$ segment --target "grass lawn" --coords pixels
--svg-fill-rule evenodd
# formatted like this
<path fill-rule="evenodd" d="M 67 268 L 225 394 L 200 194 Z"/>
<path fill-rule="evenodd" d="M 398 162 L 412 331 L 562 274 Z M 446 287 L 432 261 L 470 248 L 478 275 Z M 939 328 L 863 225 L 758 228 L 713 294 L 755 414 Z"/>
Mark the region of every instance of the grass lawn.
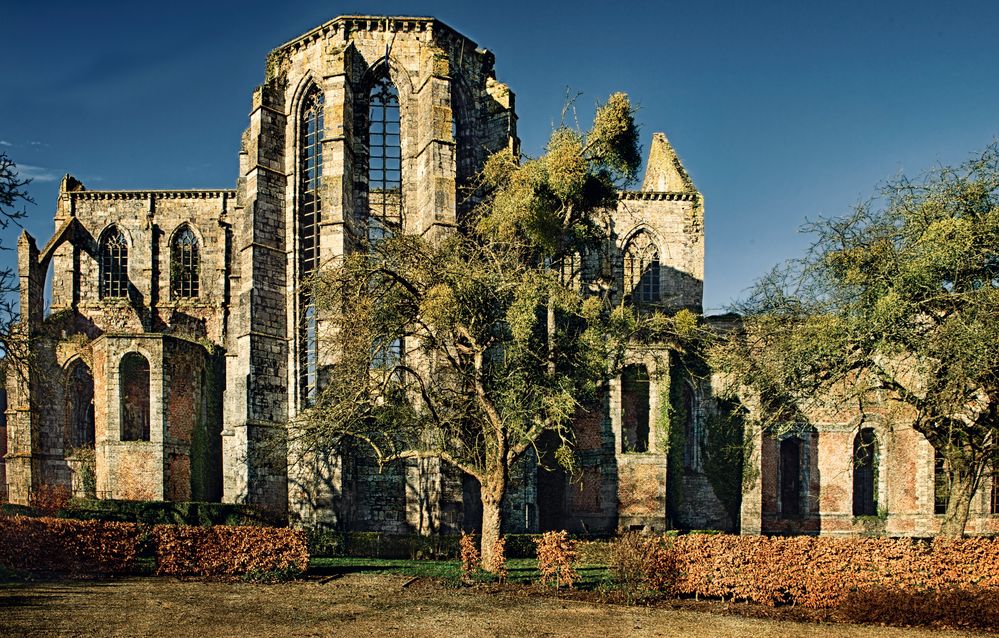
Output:
<path fill-rule="evenodd" d="M 461 572 L 460 562 L 456 560 L 443 561 L 339 557 L 337 558 L 313 558 L 310 562 L 309 574 L 320 576 L 337 576 L 352 573 L 382 574 L 415 577 L 437 578 L 456 583 L 460 582 Z M 539 576 L 536 559 L 509 559 L 507 563 L 508 573 L 508 581 L 512 583 L 527 584 L 539 581 Z M 598 565 L 584 565 L 576 568 L 582 579 L 575 585 L 582 589 L 593 589 L 600 585 L 608 582 L 608 574 L 606 566 Z"/>

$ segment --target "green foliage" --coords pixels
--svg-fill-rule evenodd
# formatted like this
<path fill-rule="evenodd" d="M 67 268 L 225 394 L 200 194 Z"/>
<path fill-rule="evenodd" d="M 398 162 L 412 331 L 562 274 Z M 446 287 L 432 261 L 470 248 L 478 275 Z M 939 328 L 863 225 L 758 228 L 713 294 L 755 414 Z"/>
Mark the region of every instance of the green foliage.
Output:
<path fill-rule="evenodd" d="M 731 390 L 759 408 L 753 412 L 766 428 L 781 428 L 804 422 L 817 411 L 843 409 L 880 412 L 885 418 L 909 422 L 945 457 L 953 486 L 943 529 L 948 534 L 963 533 L 970 500 L 999 441 L 999 145 L 993 143 L 984 153 L 957 167 L 943 167 L 914 182 L 904 177 L 886 184 L 878 198 L 857 206 L 851 214 L 838 219 L 821 219 L 805 227 L 817 238 L 806 256 L 778 267 L 758 283 L 742 309 L 745 325 L 713 350 L 713 364 L 729 376 Z"/>
<path fill-rule="evenodd" d="M 731 520 L 736 523 L 740 519 L 739 515 L 743 490 L 743 472 L 749 452 L 748 440 L 745 436 L 746 422 L 746 413 L 743 407 L 730 401 L 720 400 L 717 413 L 710 414 L 707 418 L 704 438 L 702 444 L 703 470 L 709 481 L 715 494 L 724 506 Z"/>
<path fill-rule="evenodd" d="M 152 524 L 171 524 L 205 526 L 220 525 L 266 526 L 283 525 L 287 522 L 279 517 L 261 512 L 249 506 L 229 503 L 143 501 L 103 500 L 73 499 L 57 514 L 62 518 L 85 520 L 130 522 Z"/>
<path fill-rule="evenodd" d="M 396 235 L 326 266 L 310 285 L 323 325 L 321 346 L 336 365 L 320 372 L 320 388 L 315 405 L 294 424 L 293 446 L 322 453 L 348 440 L 369 447 L 381 464 L 409 458 L 437 457 L 480 480 L 484 511 L 498 511 L 512 464 L 545 436 L 556 445 L 556 462 L 571 471 L 575 467 L 573 421 L 580 408 L 595 398 L 620 367 L 625 348 L 655 340 L 658 349 L 677 348 L 698 329 L 696 317 L 686 311 L 673 316 L 651 313 L 639 315 L 631 308 L 610 303 L 610 282 L 584 282 L 574 264 L 608 232 L 604 225 L 607 209 L 616 206 L 618 185 L 633 178 L 639 162 L 633 112 L 627 97 L 616 93 L 598 112 L 593 128 L 585 133 L 562 127 L 553 133 L 543 156 L 521 162 L 504 151 L 489 158 L 479 178 L 479 205 L 458 230 L 431 236 Z M 486 536 L 498 534 L 496 525 L 484 530 L 482 558 L 489 559 Z M 401 341 L 405 350 L 400 357 L 387 349 Z"/>

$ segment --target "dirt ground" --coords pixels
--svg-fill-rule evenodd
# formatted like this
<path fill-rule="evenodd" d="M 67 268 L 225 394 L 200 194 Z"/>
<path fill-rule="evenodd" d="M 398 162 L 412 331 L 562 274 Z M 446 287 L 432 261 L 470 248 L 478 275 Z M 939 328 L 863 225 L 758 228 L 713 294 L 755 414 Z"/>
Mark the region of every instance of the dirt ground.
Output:
<path fill-rule="evenodd" d="M 317 579 L 269 585 L 244 583 L 228 584 L 150 577 L 109 580 L 65 580 L 0 584 L 0 636 L 196 636 L 203 638 L 214 636 L 344 636 L 378 638 L 385 636 L 439 637 L 448 636 L 481 636 L 603 638 L 615 636 L 709 637 L 716 636 L 859 638 L 944 637 L 977 635 L 962 632 L 818 623 L 802 623 L 725 613 L 720 603 L 712 613 L 679 609 L 631 607 L 532 595 L 526 590 L 464 589 L 447 587 L 434 581 L 361 573 L 330 579 Z"/>

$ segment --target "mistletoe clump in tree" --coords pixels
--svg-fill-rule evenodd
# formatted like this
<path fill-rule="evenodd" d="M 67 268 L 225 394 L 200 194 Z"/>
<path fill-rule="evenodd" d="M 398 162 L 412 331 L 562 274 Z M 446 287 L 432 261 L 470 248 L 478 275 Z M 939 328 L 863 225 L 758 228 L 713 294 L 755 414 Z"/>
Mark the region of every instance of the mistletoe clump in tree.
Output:
<path fill-rule="evenodd" d="M 582 282 L 572 266 L 580 255 L 606 239 L 600 217 L 616 205 L 618 188 L 635 177 L 640 160 L 632 108 L 626 95 L 616 94 L 597 110 L 594 125 L 586 134 L 563 126 L 554 132 L 542 157 L 521 161 L 504 151 L 489 158 L 479 178 L 479 202 L 474 213 L 454 231 L 433 237 L 396 234 L 324 267 L 311 286 L 323 323 L 322 343 L 335 367 L 324 379 L 314 407 L 305 412 L 297 426 L 299 445 L 326 445 L 350 440 L 368 445 L 380 463 L 416 458 L 438 458 L 476 478 L 480 482 L 483 519 L 481 549 L 483 566 L 495 565 L 492 554 L 501 530 L 502 507 L 511 467 L 546 434 L 561 442 L 554 458 L 570 469 L 574 463 L 572 419 L 581 405 L 596 395 L 620 362 L 625 346 L 637 337 L 663 341 L 694 328 L 696 321 L 692 314 L 638 316 L 624 306 L 611 306 L 608 282 Z"/>

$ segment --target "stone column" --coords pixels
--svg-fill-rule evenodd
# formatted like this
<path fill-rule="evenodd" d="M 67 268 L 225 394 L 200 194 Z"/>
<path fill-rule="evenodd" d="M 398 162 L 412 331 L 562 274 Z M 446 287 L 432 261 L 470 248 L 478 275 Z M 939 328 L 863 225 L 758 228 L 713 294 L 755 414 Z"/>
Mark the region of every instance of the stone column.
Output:
<path fill-rule="evenodd" d="M 282 94 L 271 85 L 263 85 L 254 92 L 249 128 L 244 137 L 244 157 L 241 162 L 240 195 L 236 215 L 239 220 L 234 239 L 234 258 L 239 272 L 234 281 L 233 293 L 236 298 L 230 333 L 230 351 L 236 354 L 228 358 L 223 441 L 224 475 L 224 501 L 244 502 L 283 513 L 287 509 L 286 426 L 288 415 L 288 337 L 286 294 L 289 288 L 286 258 L 285 190 L 287 183 L 284 155 L 286 118 L 282 108 Z"/>

